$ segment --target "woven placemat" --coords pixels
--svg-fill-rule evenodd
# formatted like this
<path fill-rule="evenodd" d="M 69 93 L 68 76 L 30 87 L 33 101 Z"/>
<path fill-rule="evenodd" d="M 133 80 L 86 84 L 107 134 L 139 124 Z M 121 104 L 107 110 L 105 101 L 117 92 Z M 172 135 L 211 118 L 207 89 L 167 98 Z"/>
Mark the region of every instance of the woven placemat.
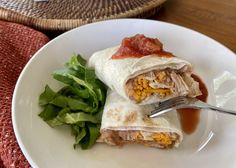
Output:
<path fill-rule="evenodd" d="M 151 15 L 155 13 L 166 0 L 49 0 L 45 2 L 36 2 L 33 0 L 0 0 L 0 19 L 20 23 L 42 30 L 58 30 L 63 31 L 71 29 L 92 22 L 110 19 L 130 17 L 146 17 Z"/>
<path fill-rule="evenodd" d="M 11 103 L 13 91 L 18 77 L 23 68 L 28 61 L 35 52 L 50 40 L 43 34 L 39 32 L 25 26 L 13 23 L 8 22 L 0 21 L 0 168 L 6 167 L 7 168 L 26 168 L 30 167 L 28 163 L 22 153 L 18 145 L 13 131 L 11 115 Z"/>

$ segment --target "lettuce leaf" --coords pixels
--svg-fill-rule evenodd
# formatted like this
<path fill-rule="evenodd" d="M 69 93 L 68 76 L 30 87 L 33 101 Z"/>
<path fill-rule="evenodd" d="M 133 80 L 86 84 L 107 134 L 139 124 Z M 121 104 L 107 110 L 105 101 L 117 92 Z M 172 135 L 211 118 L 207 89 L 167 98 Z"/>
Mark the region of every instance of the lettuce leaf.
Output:
<path fill-rule="evenodd" d="M 39 96 L 39 104 L 40 106 L 44 106 L 48 104 L 49 102 L 53 100 L 56 95 L 56 93 L 47 85 L 46 84 L 44 92 Z"/>
<path fill-rule="evenodd" d="M 86 67 L 86 60 L 79 55 L 74 54 L 68 62 L 66 63 L 64 68 L 57 70 L 53 72 L 53 78 L 60 82 L 64 83 L 65 86 L 56 92 L 51 89 L 47 84 L 44 90 L 39 97 L 39 104 L 43 109 L 39 115 L 50 127 L 55 127 L 63 125 L 67 125 L 71 127 L 72 132 L 75 137 L 74 147 L 79 146 L 83 149 L 89 149 L 96 143 L 96 139 L 99 137 L 100 133 L 99 133 L 103 109 L 105 103 L 106 95 L 106 86 L 97 78 L 93 69 Z"/>

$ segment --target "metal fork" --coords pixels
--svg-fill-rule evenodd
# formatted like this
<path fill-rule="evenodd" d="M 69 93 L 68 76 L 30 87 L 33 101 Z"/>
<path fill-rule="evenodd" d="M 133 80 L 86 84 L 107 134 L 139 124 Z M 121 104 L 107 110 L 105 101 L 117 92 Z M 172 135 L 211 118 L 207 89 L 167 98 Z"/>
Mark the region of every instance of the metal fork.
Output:
<path fill-rule="evenodd" d="M 153 111 L 151 113 L 149 116 L 149 117 L 153 118 L 165 113 L 176 110 L 176 109 L 185 108 L 202 109 L 206 109 L 220 112 L 229 114 L 236 115 L 236 111 L 230 110 L 228 110 L 214 106 L 208 104 L 195 98 L 186 97 L 184 96 L 179 96 L 181 97 L 176 97 L 165 101 L 158 104 L 160 105 Z"/>

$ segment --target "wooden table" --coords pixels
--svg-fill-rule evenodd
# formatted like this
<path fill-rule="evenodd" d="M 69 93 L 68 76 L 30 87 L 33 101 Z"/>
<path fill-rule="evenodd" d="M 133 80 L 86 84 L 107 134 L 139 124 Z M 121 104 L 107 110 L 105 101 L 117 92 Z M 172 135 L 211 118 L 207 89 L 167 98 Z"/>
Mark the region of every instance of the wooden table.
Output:
<path fill-rule="evenodd" d="M 176 24 L 184 26 L 202 33 L 220 42 L 230 49 L 236 53 L 236 0 L 167 0 L 167 1 L 160 10 L 155 16 L 151 17 L 151 19 L 159 20 Z"/>
<path fill-rule="evenodd" d="M 176 24 L 189 28 L 202 33 L 218 41 L 226 46 L 236 53 L 236 0 L 167 0 L 161 9 L 153 16 L 148 19 L 159 20 Z M 63 32 L 43 32 L 51 38 L 56 37 Z"/>

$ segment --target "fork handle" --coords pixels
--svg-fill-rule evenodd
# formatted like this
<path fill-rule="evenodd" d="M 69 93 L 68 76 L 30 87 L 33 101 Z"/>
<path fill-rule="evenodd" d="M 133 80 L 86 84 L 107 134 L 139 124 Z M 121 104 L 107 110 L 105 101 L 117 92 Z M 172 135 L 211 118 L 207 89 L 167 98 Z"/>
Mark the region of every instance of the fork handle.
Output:
<path fill-rule="evenodd" d="M 236 115 L 236 111 L 232 110 L 225 109 L 218 107 L 210 105 L 206 105 L 205 102 L 203 106 L 200 107 L 203 109 L 207 109 L 219 112 L 227 114 Z"/>

